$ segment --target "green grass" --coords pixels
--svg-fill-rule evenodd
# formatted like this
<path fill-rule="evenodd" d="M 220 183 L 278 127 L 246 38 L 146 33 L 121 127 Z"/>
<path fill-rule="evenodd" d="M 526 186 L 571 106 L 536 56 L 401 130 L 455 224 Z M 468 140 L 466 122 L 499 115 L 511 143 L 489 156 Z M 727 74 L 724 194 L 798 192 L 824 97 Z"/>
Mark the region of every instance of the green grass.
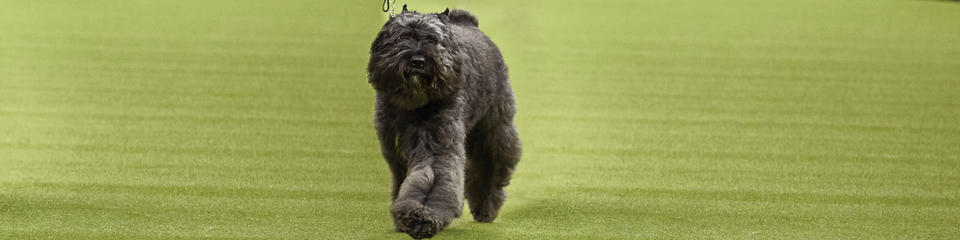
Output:
<path fill-rule="evenodd" d="M 442 239 L 948 239 L 960 236 L 960 60 L 960 3 L 954 1 L 830 0 L 776 1 L 616 1 L 407 1 L 414 10 L 438 11 L 449 5 L 469 9 L 480 17 L 480 26 L 499 44 L 507 60 L 519 106 L 518 123 L 525 150 L 500 218 L 493 224 L 476 224 L 467 214 L 435 238 Z M 379 154 L 372 123 L 373 90 L 366 82 L 367 47 L 385 19 L 377 1 L 66 1 L 0 0 L 0 239 L 195 239 L 406 239 L 406 235 L 393 232 L 389 217 L 389 172 Z"/>

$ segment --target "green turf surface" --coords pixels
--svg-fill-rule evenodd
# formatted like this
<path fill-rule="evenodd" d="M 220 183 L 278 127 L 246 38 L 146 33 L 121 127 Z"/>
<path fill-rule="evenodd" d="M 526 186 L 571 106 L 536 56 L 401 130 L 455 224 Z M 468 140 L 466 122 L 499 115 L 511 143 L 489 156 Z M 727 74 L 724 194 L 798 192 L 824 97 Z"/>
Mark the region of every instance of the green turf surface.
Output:
<path fill-rule="evenodd" d="M 517 119 L 525 151 L 500 217 L 492 224 L 476 224 L 467 214 L 435 237 L 441 239 L 948 239 L 960 236 L 960 5 L 954 1 L 823 0 L 783 1 L 562 1 L 407 1 L 413 9 L 436 11 L 455 5 L 478 14 L 481 26 L 500 46 L 508 63 L 519 106 Z M 379 154 L 372 125 L 373 92 L 365 78 L 366 50 L 385 18 L 377 1 L 132 1 L 0 0 L 0 239 L 195 239 L 406 239 L 406 235 L 393 232 L 389 217 L 389 172 Z"/>

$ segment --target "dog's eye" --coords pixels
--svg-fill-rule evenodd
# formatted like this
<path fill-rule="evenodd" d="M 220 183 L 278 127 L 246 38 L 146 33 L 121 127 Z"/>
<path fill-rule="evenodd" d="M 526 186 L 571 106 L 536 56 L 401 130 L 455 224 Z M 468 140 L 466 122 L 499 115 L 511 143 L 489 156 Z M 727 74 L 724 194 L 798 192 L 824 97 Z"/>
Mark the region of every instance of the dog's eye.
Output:
<path fill-rule="evenodd" d="M 437 44 L 437 41 L 433 39 L 426 39 L 426 42 L 431 45 L 433 45 Z"/>
<path fill-rule="evenodd" d="M 404 35 L 400 37 L 400 40 L 403 41 L 407 41 L 412 39 L 412 37 L 408 35 Z"/>

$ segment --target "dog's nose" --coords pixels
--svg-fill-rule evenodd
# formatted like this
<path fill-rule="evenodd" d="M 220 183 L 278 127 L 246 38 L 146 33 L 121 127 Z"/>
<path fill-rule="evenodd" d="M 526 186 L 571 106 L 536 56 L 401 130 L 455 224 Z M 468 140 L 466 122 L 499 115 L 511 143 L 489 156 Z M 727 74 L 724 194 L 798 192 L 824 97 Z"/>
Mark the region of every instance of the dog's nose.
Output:
<path fill-rule="evenodd" d="M 419 68 L 423 68 L 426 62 L 424 57 L 419 55 L 415 56 L 413 56 L 410 61 L 411 65 L 414 67 Z"/>

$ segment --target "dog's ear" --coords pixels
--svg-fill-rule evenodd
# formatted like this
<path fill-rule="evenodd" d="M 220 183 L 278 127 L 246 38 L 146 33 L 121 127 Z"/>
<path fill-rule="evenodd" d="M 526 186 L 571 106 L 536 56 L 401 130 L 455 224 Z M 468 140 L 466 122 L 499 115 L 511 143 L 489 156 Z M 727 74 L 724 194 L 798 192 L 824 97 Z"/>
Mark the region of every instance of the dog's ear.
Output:
<path fill-rule="evenodd" d="M 449 8 L 446 8 L 443 12 L 437 15 L 437 16 L 441 21 L 445 23 L 449 21 L 449 12 L 450 12 Z"/>
<path fill-rule="evenodd" d="M 408 12 L 407 5 L 408 4 L 404 4 L 402 8 L 402 12 Z"/>

